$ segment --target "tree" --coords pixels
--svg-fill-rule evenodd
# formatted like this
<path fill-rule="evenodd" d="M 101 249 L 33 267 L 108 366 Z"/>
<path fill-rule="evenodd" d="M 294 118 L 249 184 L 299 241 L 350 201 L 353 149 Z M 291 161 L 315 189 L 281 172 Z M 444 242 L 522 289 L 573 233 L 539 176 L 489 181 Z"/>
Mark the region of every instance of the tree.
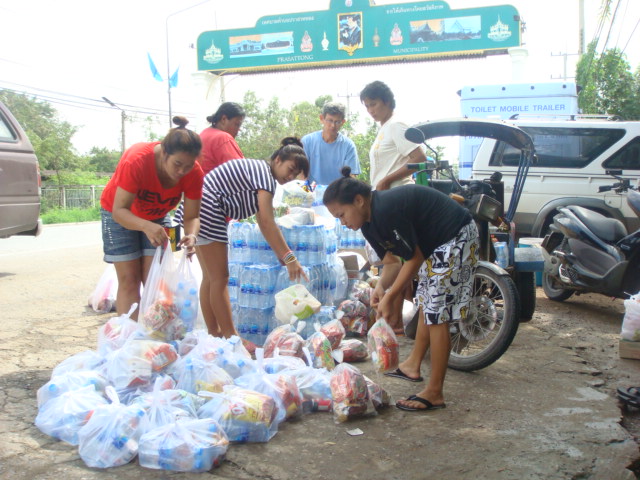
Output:
<path fill-rule="evenodd" d="M 92 171 L 106 173 L 114 172 L 122 153 L 118 150 L 110 150 L 105 147 L 92 147 L 87 158 L 87 162 Z"/>
<path fill-rule="evenodd" d="M 375 122 L 371 122 L 368 118 L 366 121 L 366 131 L 363 133 L 351 134 L 350 136 L 351 140 L 355 143 L 361 170 L 361 172 L 358 178 L 363 181 L 369 183 L 370 181 L 370 160 L 369 153 L 378 132 L 378 128 Z"/>
<path fill-rule="evenodd" d="M 633 74 L 623 52 L 617 48 L 609 49 L 600 54 L 596 53 L 596 42 L 592 42 L 578 63 L 576 76 L 577 82 L 582 88 L 579 94 L 579 106 L 583 113 L 617 115 L 627 120 L 640 120 L 640 69 Z"/>
<path fill-rule="evenodd" d="M 83 168 L 83 162 L 74 149 L 71 140 L 77 129 L 69 123 L 58 118 L 58 112 L 47 102 L 40 101 L 24 94 L 20 94 L 5 90 L 0 90 L 0 100 L 7 105 L 27 134 L 33 146 L 39 161 L 42 170 L 55 170 L 60 181 L 60 171 Z"/>

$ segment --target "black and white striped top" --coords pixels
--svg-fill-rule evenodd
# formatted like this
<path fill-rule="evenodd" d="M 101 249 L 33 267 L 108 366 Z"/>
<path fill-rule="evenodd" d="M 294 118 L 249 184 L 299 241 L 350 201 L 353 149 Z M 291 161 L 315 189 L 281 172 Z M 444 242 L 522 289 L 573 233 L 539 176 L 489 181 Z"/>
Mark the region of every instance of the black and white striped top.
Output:
<path fill-rule="evenodd" d="M 207 209 L 213 208 L 222 210 L 225 216 L 234 219 L 244 219 L 258 212 L 257 190 L 264 190 L 274 194 L 276 187 L 276 182 L 272 174 L 270 165 L 266 161 L 253 159 L 237 159 L 228 161 L 217 167 L 205 176 L 203 190 L 203 198 L 201 210 L 201 217 L 207 217 Z"/>

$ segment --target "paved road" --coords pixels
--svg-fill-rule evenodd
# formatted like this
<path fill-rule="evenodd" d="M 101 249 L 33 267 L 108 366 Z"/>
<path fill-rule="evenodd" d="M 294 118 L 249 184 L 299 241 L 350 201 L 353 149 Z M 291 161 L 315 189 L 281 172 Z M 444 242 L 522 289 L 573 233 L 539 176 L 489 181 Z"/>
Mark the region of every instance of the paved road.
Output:
<path fill-rule="evenodd" d="M 628 384 L 639 378 L 638 364 L 617 358 L 617 338 L 622 310 L 620 302 L 608 303 L 586 298 L 560 305 L 542 301 L 531 323 L 522 325 L 511 348 L 496 364 L 476 373 L 448 372 L 446 409 L 420 415 L 391 408 L 375 417 L 336 425 L 329 413 L 312 414 L 297 422 L 283 424 L 277 435 L 267 444 L 232 445 L 223 466 L 213 472 L 218 478 L 239 479 L 437 479 L 631 479 L 635 476 L 625 468 L 638 458 L 638 447 L 630 434 L 620 426 L 620 410 L 612 393 L 618 384 Z M 0 454 L 0 479 L 128 480 L 203 477 L 196 474 L 172 474 L 144 469 L 135 463 L 102 472 L 85 467 L 76 449 L 42 434 L 33 424 L 37 412 L 35 391 L 49 379 L 53 367 L 72 354 L 95 348 L 98 329 L 109 316 L 93 314 L 85 308 L 86 299 L 104 268 L 97 224 L 52 227 L 39 238 L 0 241 L 0 302 L 3 311 L 0 326 Z M 359 364 L 363 371 L 381 383 L 395 399 L 415 392 L 421 387 L 407 382 L 376 376 L 369 363 Z M 348 436 L 347 430 L 358 427 L 365 433 L 359 437 Z M 401 339 L 403 355 L 410 349 L 410 340 Z"/>

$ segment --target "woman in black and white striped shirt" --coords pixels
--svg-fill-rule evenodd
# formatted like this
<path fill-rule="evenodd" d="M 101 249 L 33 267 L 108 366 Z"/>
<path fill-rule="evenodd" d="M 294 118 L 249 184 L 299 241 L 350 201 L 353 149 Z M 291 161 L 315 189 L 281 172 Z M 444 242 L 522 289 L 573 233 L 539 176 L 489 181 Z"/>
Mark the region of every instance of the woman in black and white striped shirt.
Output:
<path fill-rule="evenodd" d="M 275 221 L 273 211 L 273 198 L 277 182 L 283 184 L 293 180 L 301 173 L 308 176 L 309 162 L 299 140 L 293 136 L 282 140 L 280 148 L 272 155 L 270 162 L 252 159 L 240 159 L 228 161 L 214 169 L 205 176 L 200 216 L 201 225 L 196 250 L 203 272 L 203 278 L 200 291 L 200 302 L 207 329 L 211 335 L 228 337 L 238 334 L 232 322 L 231 306 L 227 285 L 229 276 L 227 247 L 228 241 L 227 227 L 229 219 L 244 219 L 256 213 L 259 228 L 276 255 L 286 266 L 292 281 L 305 276 L 303 269 L 287 245 Z"/>

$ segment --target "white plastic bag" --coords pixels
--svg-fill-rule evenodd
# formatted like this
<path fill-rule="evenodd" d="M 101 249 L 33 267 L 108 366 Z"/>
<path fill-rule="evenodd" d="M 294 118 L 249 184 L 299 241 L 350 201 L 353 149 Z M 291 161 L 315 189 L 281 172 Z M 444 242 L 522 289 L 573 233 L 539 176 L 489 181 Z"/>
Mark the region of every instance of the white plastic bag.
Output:
<path fill-rule="evenodd" d="M 108 264 L 100 278 L 94 290 L 88 300 L 88 305 L 97 313 L 108 313 L 115 310 L 116 297 L 118 286 L 118 282 L 115 268 L 113 264 Z"/>
<path fill-rule="evenodd" d="M 303 207 L 310 208 L 313 204 L 315 197 L 314 192 L 310 192 L 306 186 L 305 188 L 305 182 L 298 180 L 294 180 L 283 185 L 282 188 L 283 192 L 281 201 L 291 207 Z"/>
<path fill-rule="evenodd" d="M 86 424 L 79 430 L 79 454 L 87 466 L 95 468 L 108 468 L 123 465 L 130 462 L 138 454 L 138 441 L 142 433 L 140 427 L 145 411 L 138 405 L 125 405 L 121 403 L 115 390 L 111 385 L 106 388 L 106 395 L 112 403 L 97 407 Z"/>
<path fill-rule="evenodd" d="M 135 302 L 131 307 L 128 313 L 120 316 L 111 318 L 99 329 L 98 334 L 97 350 L 99 354 L 106 356 L 111 352 L 122 347 L 129 337 L 139 330 L 139 325 L 136 321 L 132 320 L 131 316 L 138 306 Z"/>
<path fill-rule="evenodd" d="M 622 324 L 621 337 L 623 340 L 634 341 L 640 341 L 640 292 L 639 292 L 628 299 L 624 301 L 625 313 Z"/>
<path fill-rule="evenodd" d="M 283 323 L 289 323 L 293 321 L 305 319 L 320 311 L 321 304 L 303 285 L 297 284 L 284 289 L 275 294 L 276 307 L 275 308 L 275 315 L 278 320 Z"/>

